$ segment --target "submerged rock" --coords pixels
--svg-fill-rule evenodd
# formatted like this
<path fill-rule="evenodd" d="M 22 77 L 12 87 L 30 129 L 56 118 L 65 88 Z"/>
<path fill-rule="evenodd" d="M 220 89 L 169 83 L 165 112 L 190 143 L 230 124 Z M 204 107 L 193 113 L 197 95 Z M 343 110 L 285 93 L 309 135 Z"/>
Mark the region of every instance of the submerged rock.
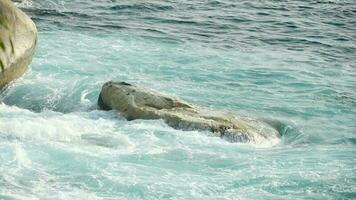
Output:
<path fill-rule="evenodd" d="M 19 9 L 9 0 L 0 0 L 0 89 L 8 83 L 13 80 L 19 77 L 24 73 L 31 62 L 33 54 L 34 54 L 37 41 L 37 30 L 35 25 L 31 19 L 24 13 Z"/>
<path fill-rule="evenodd" d="M 128 120 L 141 119 L 163 119 L 169 125 L 174 128 L 185 130 L 207 130 L 213 133 L 213 135 L 221 137 L 233 142 L 249 142 L 257 144 L 267 141 L 278 140 L 279 134 L 277 130 L 263 122 L 235 116 L 229 113 L 210 110 L 186 103 L 175 98 L 171 97 L 143 88 L 138 87 L 124 82 L 113 82 L 111 81 L 104 84 L 98 100 L 98 104 L 101 108 L 106 110 L 115 109 L 122 113 Z"/>

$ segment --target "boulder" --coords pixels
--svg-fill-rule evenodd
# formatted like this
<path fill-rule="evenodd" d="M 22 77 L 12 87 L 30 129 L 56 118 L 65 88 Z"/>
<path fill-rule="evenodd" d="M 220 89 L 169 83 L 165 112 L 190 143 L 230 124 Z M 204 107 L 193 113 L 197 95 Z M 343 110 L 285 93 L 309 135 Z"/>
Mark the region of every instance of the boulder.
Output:
<path fill-rule="evenodd" d="M 0 89 L 13 80 L 19 77 L 24 73 L 31 62 L 33 54 L 34 54 L 37 41 L 37 32 L 36 27 L 32 20 L 24 13 L 19 9 L 9 0 L 0 0 Z"/>
<path fill-rule="evenodd" d="M 142 119 L 162 119 L 170 126 L 177 129 L 186 130 L 205 130 L 210 131 L 213 135 L 221 137 L 233 142 L 243 142 L 259 144 L 269 141 L 276 141 L 279 137 L 278 131 L 264 122 L 236 116 L 232 114 L 224 112 L 210 110 L 184 102 L 176 98 L 143 88 L 139 87 L 123 82 L 113 82 L 111 81 L 104 84 L 98 99 L 98 103 L 99 107 L 105 110 L 113 109 L 119 111 L 127 120 Z"/>

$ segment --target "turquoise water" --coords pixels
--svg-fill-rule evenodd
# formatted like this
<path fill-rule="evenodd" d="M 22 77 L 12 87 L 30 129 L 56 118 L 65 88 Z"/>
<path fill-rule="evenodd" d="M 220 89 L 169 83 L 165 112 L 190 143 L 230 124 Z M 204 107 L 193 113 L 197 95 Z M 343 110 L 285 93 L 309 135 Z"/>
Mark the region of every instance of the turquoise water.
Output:
<path fill-rule="evenodd" d="M 14 82 L 2 92 L 0 108 L 0 199 L 354 199 L 356 195 L 356 50 L 356 4 L 352 1 L 290 1 L 283 3 L 276 1 L 232 1 L 227 0 L 209 1 L 141 1 L 27 0 L 17 5 L 33 18 L 39 30 L 38 48 L 31 67 L 22 78 Z M 96 101 L 102 85 L 109 80 L 124 81 L 154 89 L 209 108 L 228 111 L 248 117 L 265 119 L 276 123 L 282 135 L 280 141 L 267 141 L 262 144 L 231 143 L 203 132 L 174 130 L 159 120 L 141 120 L 127 121 L 116 113 L 97 110 Z"/>

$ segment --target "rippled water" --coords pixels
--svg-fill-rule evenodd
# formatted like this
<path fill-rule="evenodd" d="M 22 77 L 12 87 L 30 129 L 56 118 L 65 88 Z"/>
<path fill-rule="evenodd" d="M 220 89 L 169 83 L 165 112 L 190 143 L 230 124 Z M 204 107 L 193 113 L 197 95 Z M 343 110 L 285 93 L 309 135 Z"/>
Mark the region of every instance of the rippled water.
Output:
<path fill-rule="evenodd" d="M 25 0 L 17 4 L 34 19 L 39 31 L 38 48 L 31 67 L 24 76 L 5 89 L 0 96 L 0 161 L 0 199 L 351 199 L 356 197 L 356 136 L 356 4 L 353 0 L 317 1 L 237 1 L 230 0 L 206 1 L 136 1 L 100 0 L 96 1 L 78 0 Z M 266 119 L 275 122 L 283 136 L 277 145 L 265 144 L 261 145 L 230 143 L 203 132 L 174 130 L 162 122 L 141 120 L 127 121 L 116 113 L 97 110 L 96 101 L 102 85 L 109 80 L 125 81 L 174 95 L 193 103 L 250 117 Z"/>

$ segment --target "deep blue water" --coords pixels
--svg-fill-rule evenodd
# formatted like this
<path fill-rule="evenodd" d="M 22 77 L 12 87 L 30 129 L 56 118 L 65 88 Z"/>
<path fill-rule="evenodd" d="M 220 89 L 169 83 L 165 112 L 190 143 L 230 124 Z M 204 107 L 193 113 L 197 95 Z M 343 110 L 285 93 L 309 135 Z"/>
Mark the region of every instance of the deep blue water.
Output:
<path fill-rule="evenodd" d="M 356 199 L 356 3 L 352 0 L 267 1 L 201 0 L 184 1 L 54 0 L 26 0 L 18 4 L 36 23 L 39 33 L 38 47 L 31 66 L 24 76 L 14 82 L 0 94 L 0 195 L 0 199 L 322 199 Z M 127 121 L 116 113 L 97 110 L 96 101 L 102 85 L 109 80 L 124 81 L 154 89 L 209 108 L 228 111 L 239 115 L 275 121 L 282 135 L 280 141 L 267 141 L 262 144 L 231 143 L 200 131 L 183 131 L 172 129 L 161 121 L 139 120 Z"/>

